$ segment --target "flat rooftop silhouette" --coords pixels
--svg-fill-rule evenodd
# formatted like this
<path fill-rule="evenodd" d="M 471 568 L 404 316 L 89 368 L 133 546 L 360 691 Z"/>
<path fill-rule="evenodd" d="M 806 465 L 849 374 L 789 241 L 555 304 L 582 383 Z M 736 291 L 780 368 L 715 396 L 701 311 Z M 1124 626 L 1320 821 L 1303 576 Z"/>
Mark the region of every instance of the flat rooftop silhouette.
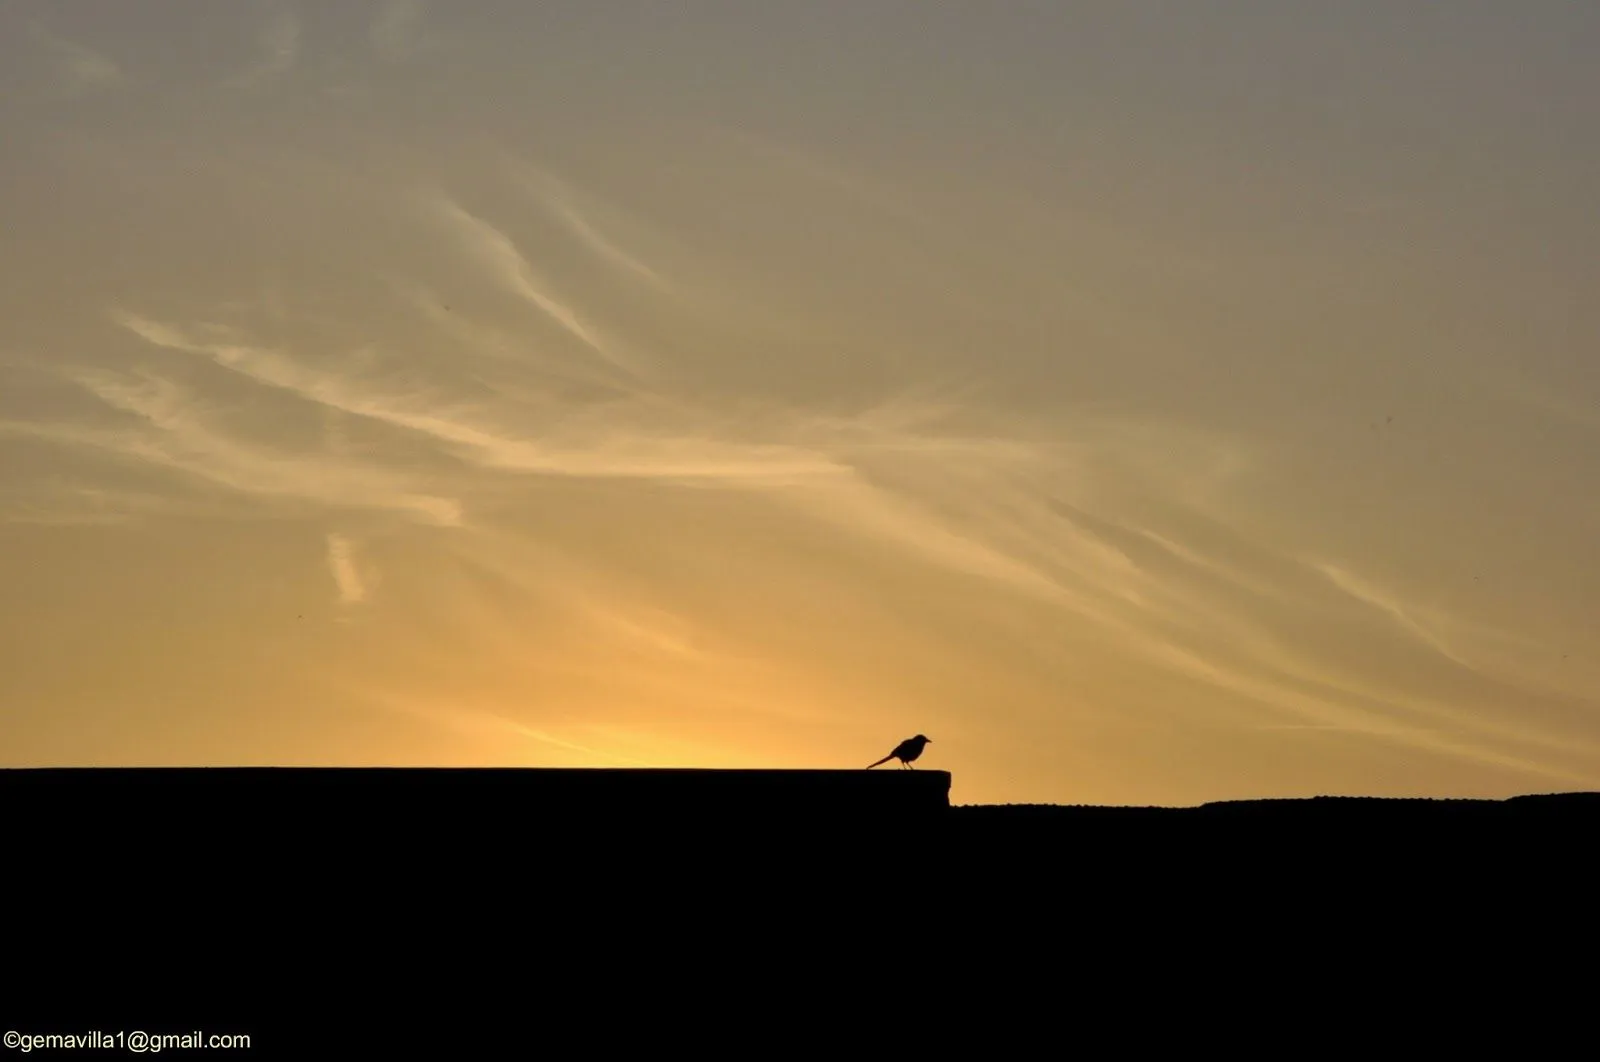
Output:
<path fill-rule="evenodd" d="M 950 773 L 932 770 L 561 768 L 355 767 L 154 767 L 150 768 L 45 768 L 8 770 L 0 778 L 6 799 L 28 801 L 95 802 L 95 815 L 214 813 L 271 810 L 277 813 L 359 811 L 412 812 L 471 811 L 480 815 L 521 815 L 540 822 L 587 816 L 748 815 L 925 815 L 949 810 Z"/>

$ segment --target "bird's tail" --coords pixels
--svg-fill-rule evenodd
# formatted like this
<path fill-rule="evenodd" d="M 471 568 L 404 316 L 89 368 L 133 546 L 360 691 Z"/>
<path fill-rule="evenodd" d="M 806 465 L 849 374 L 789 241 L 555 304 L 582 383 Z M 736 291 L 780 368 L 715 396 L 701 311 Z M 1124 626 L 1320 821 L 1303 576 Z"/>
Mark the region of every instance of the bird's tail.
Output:
<path fill-rule="evenodd" d="M 887 762 L 894 757 L 891 754 L 870 765 L 865 769 L 871 769 L 882 764 Z"/>

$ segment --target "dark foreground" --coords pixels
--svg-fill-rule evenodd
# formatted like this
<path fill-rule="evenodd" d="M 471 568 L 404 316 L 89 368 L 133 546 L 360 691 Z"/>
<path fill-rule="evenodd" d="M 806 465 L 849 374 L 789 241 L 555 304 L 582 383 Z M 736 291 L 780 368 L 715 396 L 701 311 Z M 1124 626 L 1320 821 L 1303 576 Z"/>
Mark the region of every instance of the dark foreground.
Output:
<path fill-rule="evenodd" d="M 156 992 L 160 1019 L 183 1029 L 214 1013 L 251 1026 L 285 1049 L 291 1028 L 322 1027 L 322 1042 L 387 1048 L 403 1027 L 355 1021 L 375 1005 L 411 1014 L 407 1043 L 437 1033 L 445 996 L 463 990 L 480 1002 L 509 991 L 521 1002 L 480 1021 L 458 1047 L 569 1000 L 664 994 L 745 991 L 841 993 L 859 978 L 925 1012 L 975 977 L 1061 977 L 1086 992 L 1082 978 L 1204 985 L 1227 970 L 1303 978 L 1305 968 L 1420 971 L 1421 963 L 1503 971 L 1510 955 L 1530 973 L 1583 957 L 1593 943 L 1600 794 L 1535 795 L 1506 801 L 1319 799 L 1214 804 L 1196 808 L 951 807 L 949 774 L 933 771 L 194 770 L 0 771 L 10 955 L 27 991 L 0 1004 L 0 1022 L 17 1008 L 94 1025 Z M 433 1009 L 401 1005 L 407 992 L 425 992 Z"/>

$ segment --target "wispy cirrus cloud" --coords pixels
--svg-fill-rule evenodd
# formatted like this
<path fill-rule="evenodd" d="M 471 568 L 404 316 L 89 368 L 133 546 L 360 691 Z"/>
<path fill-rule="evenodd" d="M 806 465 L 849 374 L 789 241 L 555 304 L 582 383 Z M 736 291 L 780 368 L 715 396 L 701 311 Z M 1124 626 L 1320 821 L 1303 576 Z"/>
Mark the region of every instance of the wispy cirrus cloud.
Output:
<path fill-rule="evenodd" d="M 64 368 L 60 374 L 127 419 L 115 424 L 87 424 L 75 421 L 9 421 L 0 426 L 7 433 L 101 454 L 138 467 L 178 473 L 259 501 L 385 510 L 433 525 L 459 526 L 463 520 L 460 500 L 419 487 L 415 477 L 373 464 L 329 461 L 319 453 L 297 453 L 249 439 L 226 428 L 205 400 L 177 382 L 150 371 L 120 373 L 97 369 Z"/>
<path fill-rule="evenodd" d="M 461 354 L 510 371 L 501 374 L 502 386 L 533 396 L 533 402 L 566 389 L 642 397 L 650 392 L 624 379 L 608 365 L 559 355 L 523 333 L 451 310 L 442 297 L 425 285 L 408 280 L 389 278 L 387 282 L 400 301 L 422 316 L 431 328 Z"/>
<path fill-rule="evenodd" d="M 674 288 L 664 276 L 601 230 L 579 206 L 580 197 L 572 186 L 544 170 L 530 166 L 519 166 L 522 182 L 552 215 L 591 253 L 657 290 L 670 293 Z"/>
<path fill-rule="evenodd" d="M 1236 725 L 1331 728 L 1543 777 L 1586 781 L 1571 759 L 1585 748 L 1536 720 L 1496 716 L 1488 686 L 1479 713 L 1410 686 L 1399 674 L 1355 669 L 1286 633 L 1340 616 L 1339 600 L 1395 618 L 1397 635 L 1466 670 L 1473 660 L 1438 633 L 1441 622 L 1343 567 L 1298 560 L 1292 550 L 1273 552 L 1222 522 L 1259 455 L 1237 438 L 1144 419 L 1078 414 L 1043 425 L 953 402 L 910 396 L 847 413 L 779 405 L 738 410 L 635 398 L 582 404 L 531 391 L 473 400 L 255 342 L 237 330 L 182 327 L 119 311 L 121 326 L 149 342 L 341 417 L 354 416 L 402 429 L 468 463 L 490 494 L 495 480 L 530 476 L 634 480 L 667 486 L 715 488 L 757 499 L 911 564 L 972 581 L 973 589 L 1033 601 L 1150 667 L 1237 698 Z M 446 481 L 418 472 L 284 454 L 226 433 L 195 395 L 156 375 L 137 386 L 116 375 L 88 373 L 75 378 L 105 403 L 143 419 L 146 431 L 77 427 L 56 436 L 188 472 L 258 495 L 283 495 L 339 506 L 361 501 L 453 523 Z M 601 643 L 672 666 L 731 668 L 685 618 L 605 586 L 577 583 L 561 605 Z M 329 538 L 328 565 L 347 604 L 365 594 L 347 540 Z M 653 697 L 686 696 L 693 682 L 663 678 Z M 1161 523 L 1131 501 L 1160 498 L 1171 518 Z M 1180 516 L 1213 521 L 1209 541 L 1195 538 Z M 496 550 L 489 528 L 474 528 L 475 551 Z M 1218 535 L 1235 534 L 1234 548 L 1218 554 Z M 546 575 L 530 574 L 521 589 L 532 594 Z"/>
<path fill-rule="evenodd" d="M 1101 620 L 1109 618 L 1101 601 L 1123 602 L 1153 590 L 1119 551 L 1053 514 L 1027 481 L 1072 466 L 1070 447 L 1054 452 L 1038 441 L 938 431 L 938 410 L 917 412 L 901 404 L 855 417 L 822 416 L 794 410 L 768 410 L 745 418 L 646 404 L 608 403 L 586 410 L 548 408 L 537 436 L 506 429 L 513 420 L 528 423 L 526 407 L 453 406 L 426 395 L 385 393 L 366 381 L 317 369 L 278 351 L 241 343 L 208 342 L 161 322 L 124 314 L 123 325 L 161 347 L 202 356 L 220 367 L 313 402 L 416 432 L 492 472 L 577 477 L 632 478 L 663 483 L 698 484 L 752 492 L 849 536 L 877 541 L 943 569 L 1069 605 Z"/>
<path fill-rule="evenodd" d="M 67 39 L 57 34 L 36 19 L 30 25 L 30 33 L 49 54 L 54 64 L 55 72 L 63 91 L 71 95 L 85 95 L 124 84 L 127 78 L 120 65 L 108 56 L 80 42 Z"/>
<path fill-rule="evenodd" d="M 1296 714 L 1310 723 L 1364 730 L 1432 749 L 1446 747 L 1434 724 L 1449 721 L 1450 710 L 1376 676 L 1363 680 L 1273 633 L 1274 617 L 1326 615 L 1330 605 L 1318 589 L 1328 570 L 1281 555 L 1257 576 L 1182 539 L 1183 528 L 1128 523 L 1116 500 L 1140 493 L 1186 503 L 1209 516 L 1225 511 L 1229 489 L 1253 461 L 1236 439 L 1098 415 L 1061 422 L 1050 433 L 1018 423 L 954 428 L 959 408 L 928 401 L 891 403 L 851 416 L 780 407 L 741 417 L 688 406 L 607 401 L 586 409 L 550 404 L 533 417 L 521 400 L 460 404 L 420 391 L 387 390 L 357 374 L 342 375 L 274 350 L 244 342 L 207 341 L 174 326 L 124 314 L 123 325 L 159 346 L 203 357 L 216 366 L 326 408 L 407 429 L 467 460 L 485 474 L 634 479 L 663 484 L 714 486 L 761 498 L 848 538 L 879 544 L 903 558 L 1056 608 L 1159 668 L 1243 698 L 1260 712 Z M 662 648 L 687 645 L 683 638 L 617 613 L 600 625 L 617 637 Z M 1552 745 L 1522 726 L 1490 727 L 1495 739 Z M 1465 752 L 1524 769 L 1534 761 L 1482 750 Z M 1200 578 L 1225 579 L 1234 596 L 1220 599 Z M 1348 593 L 1359 585 L 1346 573 L 1331 584 Z M 544 430 L 531 433 L 510 426 L 535 422 Z M 1380 599 L 1370 592 L 1355 597 L 1367 605 Z"/>
<path fill-rule="evenodd" d="M 357 568 L 354 555 L 355 547 L 351 540 L 342 534 L 330 533 L 327 537 L 327 556 L 330 572 L 337 588 L 340 603 L 344 605 L 360 604 L 366 597 L 366 586 Z"/>
<path fill-rule="evenodd" d="M 637 378 L 642 368 L 632 357 L 619 352 L 614 341 L 603 337 L 568 305 L 551 294 L 530 263 L 507 234 L 483 218 L 469 211 L 447 196 L 438 196 L 431 201 L 431 210 L 450 226 L 459 243 L 477 259 L 498 285 L 536 308 L 565 332 L 626 377 Z"/>
<path fill-rule="evenodd" d="M 1447 640 L 1434 625 L 1425 621 L 1409 607 L 1383 590 L 1337 565 L 1324 562 L 1316 564 L 1316 568 L 1332 583 L 1349 596 L 1373 608 L 1392 619 L 1398 626 L 1420 642 L 1454 664 L 1470 670 L 1475 669 L 1475 665 Z"/>
<path fill-rule="evenodd" d="M 541 410 L 547 431 L 537 436 L 510 431 L 501 422 L 526 419 L 529 408 L 463 403 L 415 389 L 387 391 L 357 377 L 314 368 L 282 352 L 249 344 L 208 342 L 166 324 L 119 312 L 115 315 L 124 326 L 157 346 L 200 356 L 251 380 L 338 410 L 414 431 L 491 470 L 564 476 L 702 481 L 737 480 L 789 482 L 793 477 L 837 473 L 836 465 L 802 448 L 773 444 L 729 442 L 707 432 L 665 420 L 650 403 L 619 407 L 610 403 L 590 409 L 566 407 L 552 401 Z"/>
<path fill-rule="evenodd" d="M 406 289 L 455 364 L 493 359 L 492 385 L 475 392 L 379 373 L 343 357 L 283 344 L 124 314 L 123 325 L 151 342 L 338 414 L 389 426 L 460 461 L 470 473 L 455 483 L 407 469 L 414 495 L 515 497 L 529 478 L 606 479 L 738 493 L 891 559 L 970 583 L 974 592 L 1026 598 L 1159 671 L 1223 692 L 1237 705 L 1239 726 L 1267 722 L 1379 732 L 1408 747 L 1490 759 L 1519 770 L 1567 770 L 1556 693 L 1490 670 L 1464 618 L 1420 608 L 1342 564 L 1343 587 L 1297 548 L 1249 526 L 1262 465 L 1290 475 L 1295 457 L 1251 436 L 1121 409 L 1096 414 L 1069 407 L 1045 417 L 987 407 L 979 394 L 941 401 L 907 389 L 898 400 L 861 401 L 846 413 L 801 401 L 691 400 L 673 388 L 672 365 L 658 357 L 647 374 L 641 356 L 612 339 L 607 319 L 577 309 L 594 292 L 533 261 L 532 245 L 513 238 L 518 224 L 439 193 L 423 203 L 491 286 L 536 309 L 554 335 L 442 306 L 420 284 Z M 638 252 L 624 215 L 538 168 L 520 167 L 525 185 L 580 248 L 613 270 L 597 283 L 682 293 L 676 272 Z M 638 646 L 697 645 L 647 609 L 619 611 L 607 637 Z M 840 172 L 824 176 L 868 205 L 893 189 Z M 1382 659 L 1360 660 L 1338 650 L 1351 629 L 1385 649 Z M 967 294 L 996 318 L 1015 305 L 1000 292 L 972 287 Z M 1495 702 L 1524 695 L 1542 707 L 1518 719 Z M 737 324 L 723 320 L 722 342 L 737 346 Z M 1450 708 L 1451 696 L 1476 705 L 1469 713 Z M 1528 651 L 1505 641 L 1508 657 Z"/>

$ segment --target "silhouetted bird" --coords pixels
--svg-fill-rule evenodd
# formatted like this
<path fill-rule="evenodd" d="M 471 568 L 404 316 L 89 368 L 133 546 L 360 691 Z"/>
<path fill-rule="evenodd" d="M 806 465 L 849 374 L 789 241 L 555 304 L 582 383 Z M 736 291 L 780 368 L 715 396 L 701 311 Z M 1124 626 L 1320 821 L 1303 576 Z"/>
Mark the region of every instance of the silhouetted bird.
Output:
<path fill-rule="evenodd" d="M 925 747 L 932 740 L 923 735 L 919 734 L 914 737 L 907 739 L 896 746 L 893 751 L 882 759 L 870 765 L 867 769 L 871 769 L 893 759 L 900 759 L 903 768 L 911 769 L 911 762 L 920 757 Z"/>

